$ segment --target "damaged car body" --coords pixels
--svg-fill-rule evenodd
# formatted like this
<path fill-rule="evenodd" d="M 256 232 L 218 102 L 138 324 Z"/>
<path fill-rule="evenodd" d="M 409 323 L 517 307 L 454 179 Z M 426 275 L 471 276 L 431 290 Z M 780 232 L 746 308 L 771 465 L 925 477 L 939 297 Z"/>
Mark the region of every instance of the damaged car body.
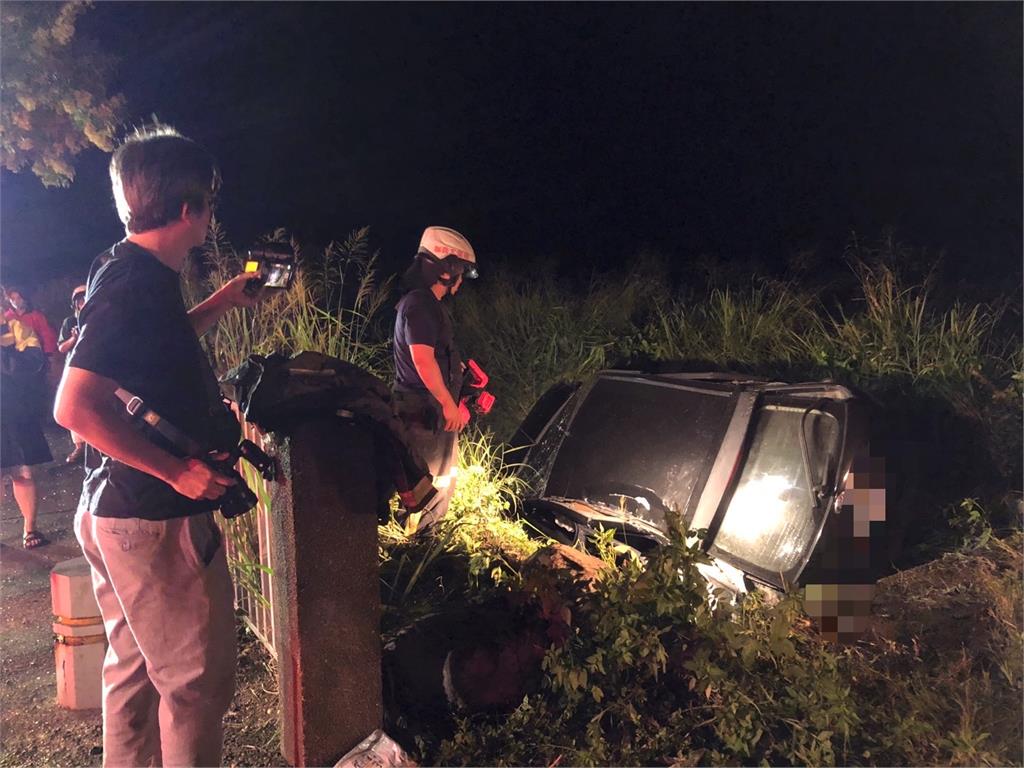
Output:
<path fill-rule="evenodd" d="M 759 587 L 779 591 L 811 579 L 821 569 L 820 544 L 839 523 L 844 484 L 854 459 L 866 451 L 868 419 L 865 401 L 847 387 L 827 382 L 788 384 L 728 373 L 647 373 L 611 370 L 602 372 L 580 385 L 559 385 L 542 396 L 511 442 L 519 448 L 529 492 L 522 504 L 522 516 L 543 534 L 562 543 L 584 549 L 597 531 L 611 529 L 619 545 L 641 554 L 667 541 L 667 513 L 678 514 L 690 531 L 707 530 L 702 545 L 712 564 L 698 566 L 709 582 L 737 595 Z"/>

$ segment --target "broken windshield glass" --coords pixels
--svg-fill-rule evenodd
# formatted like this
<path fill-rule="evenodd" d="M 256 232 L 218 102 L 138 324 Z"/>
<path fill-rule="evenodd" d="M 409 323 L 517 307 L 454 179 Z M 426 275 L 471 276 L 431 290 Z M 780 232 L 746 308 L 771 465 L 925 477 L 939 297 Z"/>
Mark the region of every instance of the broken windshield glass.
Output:
<path fill-rule="evenodd" d="M 572 419 L 552 464 L 542 495 L 584 499 L 599 493 L 612 481 L 620 481 L 650 489 L 670 508 L 685 513 L 702 488 L 721 441 L 734 404 L 728 391 L 700 391 L 671 383 L 659 381 L 606 377 L 598 380 Z M 638 515 L 661 529 L 665 527 L 664 517 L 656 505 L 649 510 L 638 509 Z M 541 442 L 549 442 L 546 434 Z"/>

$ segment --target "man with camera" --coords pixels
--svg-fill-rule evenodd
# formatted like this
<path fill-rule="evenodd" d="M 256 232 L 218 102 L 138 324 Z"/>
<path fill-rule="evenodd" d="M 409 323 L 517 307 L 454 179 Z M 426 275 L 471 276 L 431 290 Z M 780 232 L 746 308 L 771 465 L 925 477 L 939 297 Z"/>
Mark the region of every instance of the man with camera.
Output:
<path fill-rule="evenodd" d="M 232 308 L 254 306 L 262 292 L 245 293 L 253 274 L 238 276 L 188 312 L 183 305 L 178 276 L 190 249 L 204 243 L 220 179 L 214 160 L 201 146 L 166 127 L 137 132 L 115 151 L 110 166 L 113 194 L 127 237 L 96 258 L 89 272 L 86 301 L 80 313 L 78 339 L 68 359 L 54 409 L 55 420 L 87 442 L 86 476 L 75 522 L 76 535 L 92 568 L 93 583 L 109 642 L 103 673 L 104 764 L 109 765 L 220 765 L 223 717 L 234 691 L 235 643 L 232 591 L 221 534 L 211 512 L 234 481 L 197 456 L 183 456 L 172 444 L 141 430 L 126 418 L 126 392 L 202 446 L 230 445 L 232 425 L 199 338 Z"/>
<path fill-rule="evenodd" d="M 452 319 L 442 300 L 457 293 L 465 278 L 477 278 L 475 252 L 466 238 L 453 229 L 431 226 L 424 231 L 413 263 L 403 276 L 403 286 L 407 291 L 398 304 L 393 343 L 396 378 L 394 396 L 396 413 L 403 422 L 412 445 L 420 452 L 443 495 L 418 522 L 423 528 L 432 525 L 445 515 L 454 489 L 457 460 L 457 435 L 466 425 L 469 415 L 458 406 L 465 366 L 455 343 Z"/>

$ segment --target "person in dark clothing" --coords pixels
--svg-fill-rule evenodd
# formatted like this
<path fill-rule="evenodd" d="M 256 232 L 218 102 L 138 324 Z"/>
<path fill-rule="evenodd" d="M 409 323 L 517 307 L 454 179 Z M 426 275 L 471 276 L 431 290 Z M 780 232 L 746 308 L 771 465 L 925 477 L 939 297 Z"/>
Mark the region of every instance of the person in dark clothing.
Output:
<path fill-rule="evenodd" d="M 87 289 L 87 285 L 79 285 L 72 292 L 71 300 L 72 314 L 65 318 L 59 331 L 57 351 L 61 354 L 67 356 L 73 348 L 78 338 L 78 321 L 80 312 L 84 304 Z M 68 463 L 72 463 L 81 459 L 84 452 L 85 443 L 75 432 L 69 432 L 74 448 L 64 460 Z"/>
<path fill-rule="evenodd" d="M 466 238 L 453 229 L 431 226 L 424 231 L 413 265 L 404 274 L 403 283 L 407 291 L 398 304 L 393 343 L 396 379 L 393 391 L 396 413 L 403 422 L 413 447 L 420 452 L 444 497 L 431 507 L 418 521 L 411 517 L 409 527 L 430 527 L 445 515 L 454 489 L 458 458 L 458 434 L 467 424 L 466 414 L 459 409 L 458 398 L 462 383 L 464 365 L 455 342 L 452 318 L 442 299 L 456 294 L 465 278 L 477 277 L 475 252 Z"/>
<path fill-rule="evenodd" d="M 37 492 L 31 466 L 50 462 L 52 457 L 41 426 L 41 419 L 45 412 L 45 387 L 46 359 L 39 340 L 31 328 L 14 318 L 2 318 L 0 325 L 0 475 L 11 478 L 13 495 L 23 518 L 23 547 L 29 549 L 47 544 L 49 540 L 36 528 Z"/>
<path fill-rule="evenodd" d="M 213 517 L 214 503 L 234 481 L 198 458 L 181 456 L 128 422 L 119 394 L 125 389 L 201 445 L 222 445 L 212 434 L 225 424 L 218 383 L 198 339 L 232 308 L 253 306 L 263 292 L 245 293 L 251 274 L 239 275 L 187 312 L 180 292 L 179 275 L 190 249 L 205 242 L 220 177 L 212 157 L 199 145 L 168 128 L 140 131 L 115 151 L 109 166 L 114 196 L 127 235 L 92 263 L 76 343 L 63 372 L 54 411 L 56 421 L 86 441 L 86 476 L 75 520 L 75 532 L 92 569 L 92 582 L 110 644 L 103 670 L 103 749 L 105 765 L 220 766 L 223 717 L 233 695 L 236 654 L 232 588 L 221 533 Z"/>

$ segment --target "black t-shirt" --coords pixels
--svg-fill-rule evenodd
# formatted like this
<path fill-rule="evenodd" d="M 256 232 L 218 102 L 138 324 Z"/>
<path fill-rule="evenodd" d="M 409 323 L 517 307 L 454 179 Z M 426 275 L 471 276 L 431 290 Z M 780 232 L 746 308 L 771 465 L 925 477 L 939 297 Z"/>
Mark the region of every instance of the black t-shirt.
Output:
<path fill-rule="evenodd" d="M 453 398 L 457 398 L 461 382 L 461 358 L 455 345 L 452 321 L 447 309 L 429 289 L 416 289 L 407 293 L 398 304 L 393 346 L 397 390 L 408 392 L 429 393 L 416 370 L 411 354 L 410 345 L 419 344 L 432 347 L 441 373 Z"/>
<path fill-rule="evenodd" d="M 215 445 L 224 410 L 215 377 L 184 307 L 177 273 L 157 260 L 153 254 L 129 241 L 122 241 L 96 259 L 90 270 L 86 303 L 79 315 L 79 338 L 66 364 L 112 379 L 125 389 L 143 399 L 148 407 L 202 445 Z M 99 517 L 136 517 L 152 520 L 180 517 L 208 510 L 210 505 L 189 500 L 158 479 L 98 453 L 87 457 L 87 473 L 80 503 Z M 151 439 L 169 448 L 150 433 Z"/>
<path fill-rule="evenodd" d="M 73 314 L 64 319 L 58 335 L 58 343 L 62 344 L 66 341 L 71 338 L 73 330 L 78 327 L 78 318 Z"/>

